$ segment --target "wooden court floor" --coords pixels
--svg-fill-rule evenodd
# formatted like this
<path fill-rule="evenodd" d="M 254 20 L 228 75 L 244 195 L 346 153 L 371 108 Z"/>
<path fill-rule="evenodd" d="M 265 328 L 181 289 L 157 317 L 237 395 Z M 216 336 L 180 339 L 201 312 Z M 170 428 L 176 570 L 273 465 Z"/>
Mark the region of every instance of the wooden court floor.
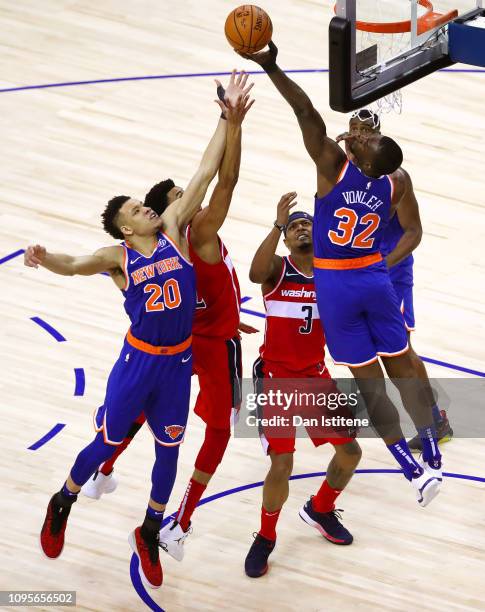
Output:
<path fill-rule="evenodd" d="M 148 609 L 132 585 L 127 535 L 144 517 L 154 452 L 150 434 L 143 429 L 118 464 L 119 489 L 96 503 L 80 498 L 71 516 L 64 553 L 56 562 L 45 561 L 37 545 L 47 499 L 62 483 L 76 455 L 92 437 L 91 413 L 103 400 L 105 382 L 127 328 L 121 297 L 107 277 L 67 278 L 23 267 L 19 250 L 37 242 L 54 251 L 82 254 L 111 243 L 100 227 L 99 215 L 107 199 L 122 192 L 142 198 L 151 184 L 169 176 L 183 186 L 193 173 L 217 119 L 213 81 L 207 74 L 254 67 L 233 54 L 222 35 L 225 16 L 235 5 L 227 1 L 105 0 L 1 1 L 0 126 L 3 146 L 0 170 L 0 387 L 1 391 L 0 466 L 2 493 L 0 499 L 0 590 L 76 590 L 79 610 L 116 611 Z M 320 485 L 318 476 L 294 480 L 281 519 L 269 574 L 256 582 L 245 577 L 242 563 L 259 523 L 260 486 L 215 499 L 197 511 L 183 564 L 164 557 L 164 588 L 149 595 L 165 610 L 338 611 L 409 610 L 483 610 L 485 557 L 484 497 L 485 455 L 483 439 L 456 439 L 444 447 L 446 471 L 483 480 L 446 478 L 441 495 L 428 509 L 420 509 L 402 476 L 377 471 L 395 467 L 381 441 L 364 439 L 361 468 L 377 472 L 357 474 L 340 500 L 345 522 L 356 538 L 352 547 L 333 547 L 298 519 L 298 508 Z M 454 72 L 435 74 L 405 89 L 403 114 L 384 117 L 382 130 L 400 141 L 421 207 L 424 236 L 415 258 L 415 301 L 417 328 L 412 341 L 420 354 L 446 365 L 429 364 L 430 377 L 481 379 L 485 370 L 485 268 L 484 139 L 485 73 Z M 275 206 L 282 192 L 297 190 L 301 207 L 311 211 L 315 176 L 292 113 L 264 75 L 254 75 L 256 103 L 244 125 L 242 167 L 230 214 L 221 234 L 237 268 L 247 309 L 262 312 L 259 289 L 247 279 L 250 260 L 275 218 Z M 272 18 L 283 69 L 322 69 L 327 67 L 327 30 L 332 3 L 309 0 L 266 0 L 264 6 Z M 234 439 L 206 494 L 210 495 L 263 480 L 268 465 L 257 439 Z M 329 111 L 326 73 L 302 72 L 294 75 L 326 119 L 330 136 L 344 131 L 349 117 Z M 199 420 L 192 415 L 180 456 L 179 471 L 169 510 L 174 511 L 189 478 L 204 431 Z M 332 452 L 298 440 L 294 474 L 309 474 L 324 470 Z M 262 338 L 263 318 L 245 313 L 244 320 L 260 329 L 259 335 L 244 338 L 244 367 L 248 376 Z M 66 427 L 36 451 L 28 448 L 58 424 Z M 468 408 L 459 403 L 450 407 L 450 419 Z M 66 339 L 61 341 L 40 325 L 43 320 Z M 25 88 L 55 83 L 79 83 L 61 87 Z M 348 374 L 329 363 L 335 377 Z M 134 79 L 157 75 L 177 78 Z"/>

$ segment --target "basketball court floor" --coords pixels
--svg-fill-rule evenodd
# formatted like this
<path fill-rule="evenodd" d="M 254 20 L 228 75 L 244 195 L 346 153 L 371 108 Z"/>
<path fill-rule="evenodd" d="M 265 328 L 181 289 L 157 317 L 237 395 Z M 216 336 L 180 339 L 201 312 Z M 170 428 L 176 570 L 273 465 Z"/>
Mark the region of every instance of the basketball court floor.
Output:
<path fill-rule="evenodd" d="M 4 0 L 0 5 L 2 33 L 0 64 L 0 122 L 3 147 L 0 169 L 0 369 L 1 409 L 0 590 L 76 590 L 79 610 L 113 611 L 158 610 L 344 611 L 407 610 L 483 610 L 485 558 L 485 450 L 483 439 L 458 437 L 443 447 L 446 477 L 440 496 L 425 510 L 417 505 L 412 488 L 394 470 L 392 458 L 379 440 L 362 440 L 362 467 L 338 502 L 355 540 L 351 547 L 332 546 L 300 520 L 297 510 L 318 487 L 332 450 L 315 450 L 307 439 L 298 439 L 293 480 L 289 499 L 280 518 L 277 544 L 267 576 L 253 581 L 244 575 L 243 561 L 259 523 L 261 486 L 268 464 L 257 439 L 234 439 L 206 494 L 214 498 L 197 509 L 183 564 L 163 554 L 164 586 L 147 594 L 132 582 L 127 534 L 144 518 L 154 452 L 151 434 L 144 428 L 117 464 L 118 490 L 96 502 L 81 497 L 72 512 L 64 552 L 56 562 L 47 561 L 39 551 L 38 536 L 49 496 L 61 486 L 76 455 L 93 436 L 91 413 L 103 400 L 106 377 L 118 355 L 127 326 L 120 295 L 106 276 L 68 278 L 24 267 L 20 250 L 36 242 L 55 252 L 85 254 L 112 242 L 101 228 L 99 215 L 109 197 L 123 193 L 142 198 L 152 184 L 169 176 L 184 186 L 194 171 L 219 115 L 212 76 L 237 67 L 253 71 L 257 66 L 238 57 L 224 39 L 223 23 L 236 4 L 228 1 L 102 0 Z M 402 114 L 383 115 L 383 131 L 400 142 L 420 205 L 424 236 L 415 256 L 416 351 L 427 358 L 431 378 L 469 377 L 481 384 L 485 376 L 485 284 L 484 124 L 485 72 L 459 64 L 404 88 Z M 251 257 L 273 223 L 280 194 L 297 190 L 299 206 L 311 212 L 315 185 L 314 168 L 305 151 L 294 115 L 264 74 L 254 74 L 254 105 L 243 126 L 243 151 L 240 178 L 222 236 L 236 265 L 245 301 L 243 320 L 261 331 L 243 339 L 244 367 L 248 377 L 262 338 L 264 323 L 259 289 L 247 279 Z M 280 65 L 306 90 L 325 119 L 331 136 L 344 132 L 349 117 L 328 109 L 327 34 L 333 3 L 313 0 L 265 0 L 263 6 L 272 18 Z M 180 457 L 178 476 L 168 511 L 176 511 L 204 433 L 200 420 L 192 414 Z M 439 8 L 473 9 L 474 0 L 442 1 Z M 448 406 L 450 421 L 469 410 L 465 400 Z M 334 376 L 349 375 L 328 360 Z"/>

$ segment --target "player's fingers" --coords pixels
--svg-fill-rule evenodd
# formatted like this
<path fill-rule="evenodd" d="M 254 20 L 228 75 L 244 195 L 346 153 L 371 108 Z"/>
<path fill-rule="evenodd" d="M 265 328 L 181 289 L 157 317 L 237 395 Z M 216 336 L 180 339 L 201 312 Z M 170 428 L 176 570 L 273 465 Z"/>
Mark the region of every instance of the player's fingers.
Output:
<path fill-rule="evenodd" d="M 218 99 L 213 101 L 217 104 L 218 104 L 221 110 L 224 114 L 226 114 L 228 109 L 227 108 L 223 102 L 220 100 Z"/>
<path fill-rule="evenodd" d="M 246 115 L 249 110 L 253 105 L 255 103 L 255 99 L 253 99 L 246 107 L 244 111 L 244 116 Z"/>
<path fill-rule="evenodd" d="M 245 59 L 251 59 L 251 56 L 249 54 L 245 53 L 239 51 L 234 49 L 234 52 Z"/>
<path fill-rule="evenodd" d="M 254 82 L 251 82 L 249 86 L 245 88 L 243 93 L 249 93 L 249 91 L 253 88 L 254 84 Z"/>
<path fill-rule="evenodd" d="M 241 71 L 240 75 L 241 77 L 239 83 L 240 87 L 244 89 L 245 86 L 249 76 L 246 72 L 242 71 Z"/>
<path fill-rule="evenodd" d="M 214 79 L 215 82 L 217 87 L 222 87 L 222 83 L 217 79 Z"/>

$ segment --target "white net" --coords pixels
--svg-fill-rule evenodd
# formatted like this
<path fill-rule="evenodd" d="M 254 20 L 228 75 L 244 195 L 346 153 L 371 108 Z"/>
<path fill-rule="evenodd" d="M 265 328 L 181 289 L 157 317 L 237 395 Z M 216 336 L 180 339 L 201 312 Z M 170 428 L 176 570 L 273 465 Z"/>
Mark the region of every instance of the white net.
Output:
<path fill-rule="evenodd" d="M 366 69 L 376 68 L 392 58 L 405 52 L 411 48 L 411 32 L 389 33 L 368 32 L 357 29 L 356 36 L 356 51 L 360 52 L 375 47 L 376 55 L 376 63 Z M 357 22 L 389 24 L 390 23 L 410 21 L 412 0 L 357 0 Z M 402 112 L 402 91 L 398 90 L 374 103 L 371 110 L 379 115 L 393 111 L 399 114 Z M 424 15 L 428 10 L 418 2 L 417 9 L 418 18 Z"/>

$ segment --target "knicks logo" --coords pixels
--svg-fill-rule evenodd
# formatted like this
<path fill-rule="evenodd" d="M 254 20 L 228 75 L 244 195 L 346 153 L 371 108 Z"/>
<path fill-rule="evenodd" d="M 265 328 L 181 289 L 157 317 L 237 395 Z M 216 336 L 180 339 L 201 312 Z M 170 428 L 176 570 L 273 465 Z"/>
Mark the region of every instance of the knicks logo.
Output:
<path fill-rule="evenodd" d="M 184 431 L 186 427 L 179 425 L 167 425 L 169 426 L 165 426 L 165 432 L 172 440 L 176 440 Z"/>

